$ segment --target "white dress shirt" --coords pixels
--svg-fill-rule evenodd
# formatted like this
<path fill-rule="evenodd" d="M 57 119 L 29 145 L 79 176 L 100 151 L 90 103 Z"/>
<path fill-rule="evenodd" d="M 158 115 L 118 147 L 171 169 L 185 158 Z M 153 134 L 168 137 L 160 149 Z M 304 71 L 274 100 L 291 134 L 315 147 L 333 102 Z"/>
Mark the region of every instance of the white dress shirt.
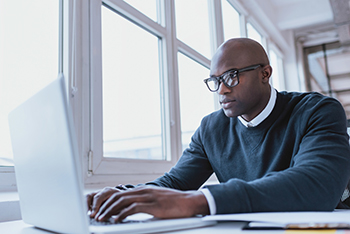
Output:
<path fill-rule="evenodd" d="M 255 127 L 257 126 L 270 115 L 275 105 L 277 96 L 277 92 L 270 84 L 271 89 L 271 93 L 268 104 L 267 105 L 262 112 L 249 122 L 240 116 L 238 116 L 238 118 L 242 124 L 246 127 Z M 200 190 L 203 193 L 207 200 L 211 216 L 216 214 L 216 204 L 214 198 L 207 187 Z"/>

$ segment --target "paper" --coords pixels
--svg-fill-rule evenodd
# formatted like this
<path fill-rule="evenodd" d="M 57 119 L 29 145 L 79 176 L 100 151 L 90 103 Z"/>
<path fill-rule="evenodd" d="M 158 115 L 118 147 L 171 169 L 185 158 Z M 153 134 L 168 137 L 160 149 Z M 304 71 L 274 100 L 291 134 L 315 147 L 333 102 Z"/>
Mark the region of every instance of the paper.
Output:
<path fill-rule="evenodd" d="M 227 221 L 244 221 L 251 222 L 252 228 L 272 228 L 297 229 L 327 229 L 346 228 L 350 228 L 350 210 L 337 210 L 332 212 L 275 212 L 253 213 L 241 213 L 235 214 L 219 215 L 207 216 L 203 218 L 204 220 Z"/>
<path fill-rule="evenodd" d="M 334 234 L 338 231 L 336 230 L 288 230 L 284 233 L 287 234 Z M 343 234 L 345 234 L 344 232 Z"/>

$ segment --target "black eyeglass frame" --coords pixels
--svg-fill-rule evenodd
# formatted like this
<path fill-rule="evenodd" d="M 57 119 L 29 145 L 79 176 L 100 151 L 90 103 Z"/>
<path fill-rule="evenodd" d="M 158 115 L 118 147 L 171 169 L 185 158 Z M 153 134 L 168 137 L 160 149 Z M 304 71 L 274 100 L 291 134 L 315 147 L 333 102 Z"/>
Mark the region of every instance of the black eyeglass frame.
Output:
<path fill-rule="evenodd" d="M 227 71 L 222 74 L 221 76 L 217 77 L 213 76 L 205 79 L 203 80 L 206 85 L 211 92 L 215 92 L 219 89 L 221 81 L 224 85 L 230 88 L 237 86 L 239 83 L 239 73 L 247 71 L 249 71 L 257 69 L 258 67 L 262 67 L 265 65 L 261 64 L 255 64 L 257 65 L 252 65 L 244 68 L 238 69 L 234 68 Z M 233 85 L 228 85 L 224 79 L 223 77 L 232 71 L 235 72 L 236 77 L 237 79 L 237 83 Z M 218 82 L 217 88 L 214 90 L 212 90 L 208 84 L 209 81 L 211 81 L 213 80 Z"/>

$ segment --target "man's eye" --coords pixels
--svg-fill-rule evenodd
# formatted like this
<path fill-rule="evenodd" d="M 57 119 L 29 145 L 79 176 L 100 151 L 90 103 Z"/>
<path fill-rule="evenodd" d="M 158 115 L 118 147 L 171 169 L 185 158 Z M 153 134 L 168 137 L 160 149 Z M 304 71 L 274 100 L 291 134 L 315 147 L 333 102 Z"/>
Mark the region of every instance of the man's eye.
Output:
<path fill-rule="evenodd" d="M 228 77 L 231 79 L 237 78 L 236 77 L 236 73 L 231 73 L 227 75 L 229 76 Z"/>

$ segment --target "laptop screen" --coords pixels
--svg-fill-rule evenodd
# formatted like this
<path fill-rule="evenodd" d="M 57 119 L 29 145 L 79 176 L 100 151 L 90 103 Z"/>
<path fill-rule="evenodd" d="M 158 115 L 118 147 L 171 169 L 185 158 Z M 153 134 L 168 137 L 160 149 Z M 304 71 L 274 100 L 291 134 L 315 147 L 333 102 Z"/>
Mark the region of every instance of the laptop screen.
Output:
<path fill-rule="evenodd" d="M 79 158 L 71 114 L 67 105 L 64 81 L 64 76 L 58 78 L 15 109 L 9 115 L 9 121 L 11 138 L 14 157 L 16 178 L 20 201 L 22 217 L 25 222 L 44 229 L 52 230 L 57 232 L 82 233 L 87 233 L 87 221 L 80 169 Z"/>

